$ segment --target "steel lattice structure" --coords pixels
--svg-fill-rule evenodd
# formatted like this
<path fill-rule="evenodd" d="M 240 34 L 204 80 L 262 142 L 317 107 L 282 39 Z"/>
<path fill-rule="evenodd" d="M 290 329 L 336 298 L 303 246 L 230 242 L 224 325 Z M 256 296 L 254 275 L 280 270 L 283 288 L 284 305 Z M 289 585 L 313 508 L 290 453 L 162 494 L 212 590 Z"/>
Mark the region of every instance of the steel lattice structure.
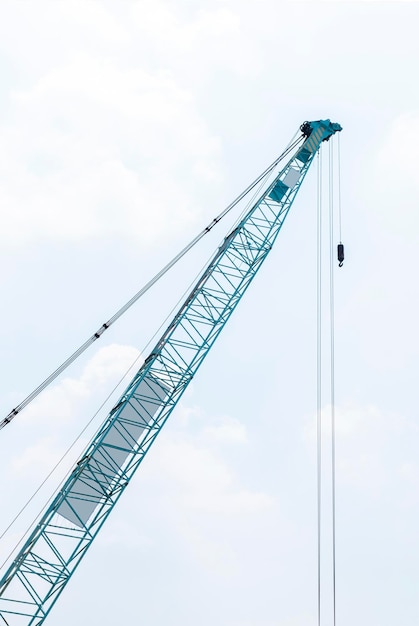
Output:
<path fill-rule="evenodd" d="M 166 330 L 72 471 L 0 582 L 0 617 L 7 626 L 22 626 L 42 624 L 146 454 L 256 274 L 271 249 L 310 166 L 322 142 L 341 129 L 340 125 L 324 120 L 302 124 L 302 143 L 295 153 L 233 231 L 229 233 Z"/>

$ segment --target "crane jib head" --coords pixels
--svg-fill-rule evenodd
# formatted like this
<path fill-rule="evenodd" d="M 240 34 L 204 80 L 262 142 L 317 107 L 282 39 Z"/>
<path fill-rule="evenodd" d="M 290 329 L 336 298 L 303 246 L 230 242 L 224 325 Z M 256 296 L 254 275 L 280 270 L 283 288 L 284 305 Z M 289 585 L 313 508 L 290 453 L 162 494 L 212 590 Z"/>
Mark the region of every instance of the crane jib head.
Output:
<path fill-rule="evenodd" d="M 333 123 L 328 119 L 326 120 L 321 120 L 308 122 L 308 121 L 305 122 L 299 127 L 303 134 L 307 139 L 314 133 L 320 137 L 320 141 L 327 141 L 334 134 L 342 130 L 342 127 L 337 123 Z"/>
<path fill-rule="evenodd" d="M 337 123 L 333 123 L 328 119 L 326 120 L 322 120 L 310 122 L 306 121 L 299 127 L 305 139 L 298 153 L 297 158 L 303 163 L 307 163 L 319 149 L 320 145 L 323 141 L 328 141 L 333 134 L 342 130 L 342 127 Z"/>

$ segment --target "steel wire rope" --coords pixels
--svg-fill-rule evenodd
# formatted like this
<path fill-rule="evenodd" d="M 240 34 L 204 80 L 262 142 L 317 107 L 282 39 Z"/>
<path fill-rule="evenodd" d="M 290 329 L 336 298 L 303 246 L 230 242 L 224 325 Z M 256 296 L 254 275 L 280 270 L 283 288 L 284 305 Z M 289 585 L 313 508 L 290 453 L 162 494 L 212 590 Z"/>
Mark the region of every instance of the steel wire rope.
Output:
<path fill-rule="evenodd" d="M 135 366 L 143 353 L 145 353 L 156 337 L 161 331 L 190 291 L 197 280 L 212 258 L 213 253 L 211 253 L 183 293 L 169 312 L 153 335 L 148 341 L 138 355 L 95 412 L 91 418 L 70 445 L 58 461 L 43 480 L 32 495 L 18 512 L 5 529 L 0 535 L 0 541 L 4 537 L 13 526 L 36 496 L 62 463 L 89 427 L 98 416 L 106 404 L 128 376 Z M 40 513 L 33 520 L 6 558 L 0 565 L 0 572 L 45 510 L 61 487 L 64 483 L 72 465 L 70 465 L 65 476 L 53 493 L 43 506 Z M 260 185 L 246 204 L 242 212 L 243 216 L 249 209 L 249 208 L 267 181 L 262 181 Z M 240 218 L 233 224 L 233 228 L 242 219 Z M 100 425 L 93 437 L 95 437 L 101 427 Z"/>
<path fill-rule="evenodd" d="M 281 161 L 303 140 L 304 136 L 302 135 L 295 140 L 295 135 L 283 153 L 261 174 L 231 203 L 216 217 L 186 246 L 145 285 L 122 307 L 87 340 L 58 367 L 53 372 L 4 418 L 0 422 L 0 430 L 6 426 L 69 366 L 98 339 L 102 336 L 107 329 L 114 323 L 157 282 L 206 235 L 249 193 L 266 177 L 270 174 Z"/>
<path fill-rule="evenodd" d="M 342 213 L 341 190 L 341 161 L 340 138 L 340 133 L 337 134 L 338 156 L 337 160 L 338 178 L 337 180 L 338 184 L 338 210 L 339 232 L 339 242 L 342 243 Z"/>
<path fill-rule="evenodd" d="M 330 332 L 330 388 L 331 410 L 331 456 L 332 488 L 332 586 L 333 608 L 333 626 L 336 626 L 336 484 L 335 477 L 336 473 L 335 444 L 335 323 L 334 300 L 334 194 L 334 144 L 330 140 L 329 147 L 329 310 Z"/>
<path fill-rule="evenodd" d="M 255 190 L 253 195 L 246 204 L 243 209 L 239 215 L 232 224 L 230 228 L 232 230 L 238 226 L 254 201 L 257 198 L 264 186 L 268 187 L 268 177 L 274 171 L 271 171 L 266 177 Z"/>
<path fill-rule="evenodd" d="M 176 303 L 171 309 L 153 335 L 147 342 L 144 347 L 106 397 L 90 419 L 57 462 L 31 496 L 0 535 L 0 541 L 4 537 L 13 526 L 46 483 L 56 471 L 89 427 L 98 416 L 106 404 L 128 376 L 140 359 L 167 323 L 196 282 L 199 275 L 207 265 L 212 256 L 212 253 L 202 266 Z M 46 509 L 64 483 L 71 468 L 70 464 L 65 476 L 49 498 L 43 506 L 41 510 L 27 528 L 6 558 L 0 565 L 0 572 L 5 565 Z M 100 424 L 92 438 L 96 436 L 102 426 Z"/>
<path fill-rule="evenodd" d="M 337 613 L 336 604 L 336 435 L 335 380 L 335 307 L 334 284 L 334 211 L 334 153 L 332 140 L 329 144 L 328 175 L 328 196 L 329 282 L 329 346 L 331 427 L 331 489 L 332 529 L 332 602 L 333 626 L 336 626 Z M 322 170 L 322 155 L 320 151 L 318 155 L 317 200 L 317 548 L 318 560 L 317 564 L 318 626 L 321 626 L 322 614 L 321 594 L 322 554 L 322 430 L 322 394 L 323 344 L 322 304 L 323 296 L 322 273 Z M 339 186 L 338 195 L 340 203 L 340 171 L 338 181 Z M 338 169 L 341 162 L 338 158 Z"/>
<path fill-rule="evenodd" d="M 321 533 L 322 517 L 321 513 L 322 495 L 322 483 L 321 479 L 322 465 L 322 360 L 322 153 L 320 149 L 317 158 L 317 225 L 316 284 L 317 288 L 316 293 L 316 380 L 317 386 L 316 390 L 317 400 L 317 614 L 318 626 L 321 626 L 321 611 L 322 607 L 321 602 Z"/>

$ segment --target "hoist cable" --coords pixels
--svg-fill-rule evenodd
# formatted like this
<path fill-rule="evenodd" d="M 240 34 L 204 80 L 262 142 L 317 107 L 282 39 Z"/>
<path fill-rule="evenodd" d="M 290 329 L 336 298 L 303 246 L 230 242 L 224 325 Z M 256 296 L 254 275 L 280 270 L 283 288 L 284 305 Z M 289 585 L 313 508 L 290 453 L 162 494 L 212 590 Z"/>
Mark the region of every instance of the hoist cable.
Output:
<path fill-rule="evenodd" d="M 337 137 L 338 153 L 338 158 L 337 162 L 338 174 L 338 205 L 339 227 L 339 242 L 342 243 L 342 214 L 341 191 L 341 168 L 340 145 L 340 134 L 339 132 Z"/>
<path fill-rule="evenodd" d="M 86 341 L 34 390 L 3 419 L 0 423 L 0 430 L 8 424 L 29 404 L 85 351 L 91 345 L 102 336 L 105 331 L 115 322 L 135 303 L 206 235 L 212 230 L 215 225 L 219 222 L 249 193 L 267 176 L 271 173 L 278 164 L 283 159 L 304 139 L 304 134 L 295 139 L 295 135 L 286 149 L 268 168 L 231 203 L 216 217 L 185 247 L 142 288 Z"/>
<path fill-rule="evenodd" d="M 322 432 L 322 253 L 322 155 L 321 150 L 319 150 L 317 160 L 317 299 L 317 365 L 316 369 L 317 373 L 317 604 L 318 626 L 321 626 L 321 523 L 322 483 L 321 479 L 322 459 L 322 442 L 321 438 Z"/>
<path fill-rule="evenodd" d="M 330 386 L 331 408 L 331 460 L 332 482 L 332 575 L 333 597 L 333 626 L 336 626 L 336 493 L 335 476 L 336 472 L 335 451 L 335 346 L 334 333 L 335 335 L 334 308 L 334 189 L 333 185 L 334 181 L 333 143 L 330 140 L 329 149 L 329 244 L 330 248 L 329 253 L 329 309 L 330 331 Z"/>
<path fill-rule="evenodd" d="M 322 273 L 323 267 L 322 249 L 323 241 L 322 195 L 323 191 L 322 152 L 318 152 L 317 191 L 317 526 L 317 560 L 318 626 L 321 626 L 323 617 L 322 594 L 322 529 L 323 522 L 322 507 L 324 496 L 323 490 L 322 471 L 323 460 L 322 439 L 323 418 L 322 411 L 323 387 L 323 357 L 326 361 L 326 352 L 323 356 L 323 336 L 327 329 L 328 353 L 330 375 L 331 439 L 330 443 L 331 481 L 331 532 L 332 554 L 332 604 L 333 626 L 336 626 L 336 466 L 336 419 L 335 396 L 335 309 L 334 278 L 335 246 L 334 201 L 335 197 L 334 178 L 334 144 L 330 140 L 328 159 L 328 205 L 329 283 L 328 287 L 329 305 L 328 317 L 329 329 L 323 328 L 323 298 L 326 298 L 326 285 L 323 285 Z M 326 235 L 326 223 L 324 229 Z"/>

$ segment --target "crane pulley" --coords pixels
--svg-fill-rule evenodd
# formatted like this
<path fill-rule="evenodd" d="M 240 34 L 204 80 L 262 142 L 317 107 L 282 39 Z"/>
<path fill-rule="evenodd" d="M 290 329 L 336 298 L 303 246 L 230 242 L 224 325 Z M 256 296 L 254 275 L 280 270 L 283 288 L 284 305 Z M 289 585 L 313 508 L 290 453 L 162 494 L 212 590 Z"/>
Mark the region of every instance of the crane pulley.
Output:
<path fill-rule="evenodd" d="M 301 128 L 303 141 L 291 158 L 234 229 L 228 234 L 167 328 L 83 454 L 0 581 L 0 617 L 7 626 L 25 626 L 42 624 L 147 453 L 267 256 L 273 245 L 311 164 L 322 143 L 341 130 L 341 126 L 328 120 L 304 122 Z"/>

